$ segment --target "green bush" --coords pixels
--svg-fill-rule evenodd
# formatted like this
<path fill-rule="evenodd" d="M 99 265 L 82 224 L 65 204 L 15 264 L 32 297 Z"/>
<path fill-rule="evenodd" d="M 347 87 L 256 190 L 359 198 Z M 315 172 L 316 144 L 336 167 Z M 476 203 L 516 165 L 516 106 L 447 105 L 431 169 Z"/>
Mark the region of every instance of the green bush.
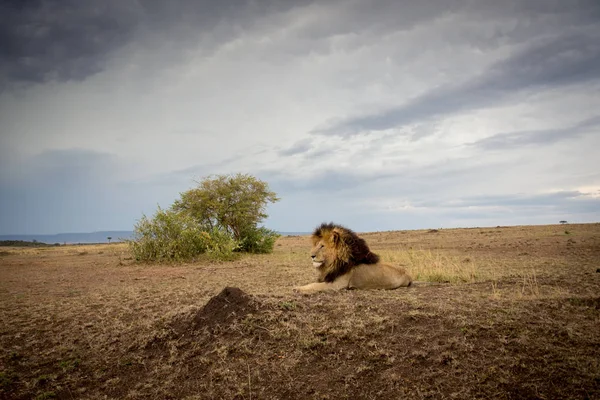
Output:
<path fill-rule="evenodd" d="M 239 248 L 239 243 L 228 233 L 222 229 L 214 228 L 206 232 L 208 235 L 208 242 L 206 252 L 210 259 L 225 261 L 236 259 L 236 252 Z"/>
<path fill-rule="evenodd" d="M 135 259 L 139 261 L 180 261 L 189 260 L 201 254 L 206 253 L 219 259 L 225 259 L 231 256 L 236 246 L 230 239 L 213 230 L 208 231 L 200 226 L 190 217 L 170 210 L 162 210 L 160 207 L 151 220 L 144 215 L 134 227 L 134 239 L 129 241 L 129 245 Z"/>
<path fill-rule="evenodd" d="M 242 233 L 242 238 L 239 244 L 239 251 L 251 253 L 271 253 L 273 250 L 275 242 L 280 235 L 276 232 L 263 227 L 258 228 L 252 227 L 244 230 Z"/>
<path fill-rule="evenodd" d="M 250 175 L 239 174 L 235 175 L 222 175 L 203 179 L 197 187 L 180 194 L 180 198 L 167 211 L 160 208 L 152 218 L 142 217 L 134 227 L 134 239 L 128 242 L 134 257 L 137 261 L 182 261 L 192 259 L 200 254 L 207 254 L 211 259 L 224 260 L 234 259 L 238 252 L 261 253 L 269 253 L 273 251 L 275 241 L 279 236 L 276 232 L 257 225 L 268 216 L 265 211 L 268 204 L 279 200 L 266 183 Z"/>
<path fill-rule="evenodd" d="M 267 231 L 262 230 L 257 226 L 267 217 L 266 210 L 267 204 L 279 201 L 275 193 L 269 190 L 268 184 L 250 175 L 244 174 L 222 175 L 206 178 L 199 182 L 197 187 L 181 193 L 180 198 L 174 202 L 172 209 L 178 212 L 184 213 L 195 219 L 197 223 L 203 226 L 218 227 L 229 233 L 236 240 L 241 242 L 247 236 L 255 236 L 258 240 L 263 236 L 269 236 Z M 247 239 L 252 241 L 252 237 Z"/>

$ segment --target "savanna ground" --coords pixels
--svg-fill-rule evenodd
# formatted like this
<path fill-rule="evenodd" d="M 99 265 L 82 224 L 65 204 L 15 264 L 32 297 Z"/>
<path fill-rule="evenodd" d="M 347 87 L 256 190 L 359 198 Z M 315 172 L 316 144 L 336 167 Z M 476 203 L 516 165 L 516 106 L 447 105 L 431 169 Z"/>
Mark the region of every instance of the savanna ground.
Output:
<path fill-rule="evenodd" d="M 306 296 L 292 292 L 292 287 L 313 281 L 309 237 L 283 237 L 278 240 L 274 254 L 245 256 L 235 262 L 219 263 L 202 260 L 182 265 L 139 265 L 132 261 L 124 244 L 67 246 L 42 248 L 0 248 L 0 397 L 8 399 L 207 398 L 272 399 L 365 399 L 476 398 L 517 399 L 600 398 L 600 224 L 560 225 L 386 232 L 363 234 L 372 248 L 387 261 L 405 265 L 415 279 L 439 283 L 389 291 L 343 291 Z"/>

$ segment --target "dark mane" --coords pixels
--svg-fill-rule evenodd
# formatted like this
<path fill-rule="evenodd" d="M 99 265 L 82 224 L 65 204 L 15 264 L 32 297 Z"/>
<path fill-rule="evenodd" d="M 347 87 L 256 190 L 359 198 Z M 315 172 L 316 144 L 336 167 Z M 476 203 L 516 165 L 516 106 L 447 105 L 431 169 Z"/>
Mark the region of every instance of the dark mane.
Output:
<path fill-rule="evenodd" d="M 323 279 L 325 282 L 332 282 L 338 277 L 346 273 L 355 266 L 362 264 L 375 264 L 379 262 L 379 257 L 376 253 L 371 252 L 365 240 L 359 237 L 355 232 L 350 229 L 340 225 L 332 223 L 323 223 L 315 229 L 312 236 L 314 241 L 320 240 L 326 235 L 331 234 L 334 230 L 339 233 L 340 238 L 340 242 L 337 246 L 339 252 L 338 257 L 328 269 Z"/>
<path fill-rule="evenodd" d="M 318 227 L 314 229 L 312 236 L 321 239 L 323 236 L 324 232 L 329 231 L 329 232 L 333 230 L 333 229 L 337 227 L 338 228 L 348 230 L 347 228 L 335 224 L 330 222 L 331 223 L 326 223 L 324 222 Z"/>

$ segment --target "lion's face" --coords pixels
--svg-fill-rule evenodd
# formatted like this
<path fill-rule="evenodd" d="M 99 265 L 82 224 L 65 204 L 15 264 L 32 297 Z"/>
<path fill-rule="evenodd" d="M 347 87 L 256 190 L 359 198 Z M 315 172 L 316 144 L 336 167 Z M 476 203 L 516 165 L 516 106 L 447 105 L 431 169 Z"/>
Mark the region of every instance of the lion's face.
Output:
<path fill-rule="evenodd" d="M 311 251 L 311 257 L 314 268 L 327 269 L 336 262 L 340 261 L 341 256 L 340 252 L 345 255 L 346 253 L 340 250 L 340 247 L 344 247 L 341 239 L 339 230 L 336 228 L 331 231 L 325 232 L 319 236 L 315 235 L 312 236 L 313 247 Z M 347 255 L 342 261 L 348 261 Z"/>
<path fill-rule="evenodd" d="M 331 255 L 331 251 L 328 247 L 323 239 L 321 239 L 313 243 L 313 247 L 311 251 L 311 255 L 312 263 L 315 268 L 319 268 L 327 264 L 329 259 Z"/>

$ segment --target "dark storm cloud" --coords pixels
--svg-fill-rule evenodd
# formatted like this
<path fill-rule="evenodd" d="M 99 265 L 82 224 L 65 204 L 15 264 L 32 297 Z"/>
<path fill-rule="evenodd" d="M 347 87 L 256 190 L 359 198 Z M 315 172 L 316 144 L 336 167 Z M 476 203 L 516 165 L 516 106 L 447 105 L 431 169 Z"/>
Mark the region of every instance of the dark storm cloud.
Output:
<path fill-rule="evenodd" d="M 296 34 L 307 41 L 301 52 L 306 53 L 317 47 L 320 39 L 346 33 L 365 35 L 364 40 L 373 40 L 386 32 L 409 29 L 416 25 L 443 15 L 466 13 L 489 20 L 512 14 L 526 21 L 536 15 L 560 16 L 569 24 L 586 24 L 600 14 L 600 5 L 595 1 L 538 2 L 534 5 L 516 1 L 509 5 L 498 6 L 494 1 L 475 3 L 459 0 L 442 2 L 431 0 L 411 4 L 395 1 L 366 2 L 354 4 L 306 0 L 240 0 L 225 2 L 210 0 L 93 0 L 89 1 L 67 0 L 0 1 L 0 88 L 10 82 L 36 83 L 51 80 L 81 80 L 102 70 L 114 52 L 134 40 L 149 40 L 152 48 L 160 41 L 169 42 L 171 51 L 202 42 L 203 49 L 208 51 L 222 43 L 257 27 L 257 23 L 263 24 L 268 15 L 310 5 L 325 6 L 325 17 L 309 19 Z M 394 122 L 394 116 L 385 114 L 346 122 L 349 127 L 374 126 L 374 130 Z M 519 32 L 530 34 L 528 28 L 519 28 Z M 286 42 L 285 47 L 295 48 L 293 44 Z"/>
<path fill-rule="evenodd" d="M 483 74 L 475 77 L 466 83 L 437 88 L 411 100 L 403 106 L 379 113 L 343 120 L 324 129 L 315 130 L 314 133 L 327 135 L 348 136 L 370 131 L 377 131 L 401 127 L 405 125 L 463 111 L 483 108 L 504 101 L 509 94 L 528 90 L 548 88 L 600 80 L 600 23 L 595 28 L 583 30 L 576 33 L 569 33 L 556 37 L 540 39 L 507 59 L 496 63 Z"/>
<path fill-rule="evenodd" d="M 546 24 L 555 20 L 570 25 L 580 26 L 600 19 L 600 3 L 594 0 L 533 1 L 511 0 L 496 1 L 492 0 L 442 0 L 401 1 L 395 0 L 380 0 L 370 2 L 366 1 L 352 2 L 329 2 L 334 6 L 321 18 L 312 18 L 298 34 L 314 40 L 345 34 L 362 35 L 377 40 L 389 32 L 406 31 L 434 20 L 455 15 L 462 15 L 467 20 L 473 20 L 481 22 L 493 22 L 507 18 L 518 18 L 521 24 L 505 31 L 499 29 L 491 35 L 483 34 L 478 37 L 472 36 L 463 38 L 476 47 L 486 48 L 508 37 L 512 40 L 519 41 L 530 38 L 540 31 L 540 27 L 530 23 L 537 18 L 543 18 Z M 453 38 L 446 36 L 442 39 L 450 42 Z M 315 2 L 316 5 L 324 2 Z"/>
<path fill-rule="evenodd" d="M 48 80 L 80 80 L 101 70 L 106 60 L 106 54 L 113 49 L 121 46 L 129 40 L 135 26 L 132 22 L 133 13 L 119 2 L 40 1 L 10 1 L 0 3 L 0 71 L 6 81 L 33 82 L 42 82 Z"/>
<path fill-rule="evenodd" d="M 556 129 L 532 130 L 496 134 L 476 142 L 472 143 L 473 146 L 488 150 L 507 149 L 527 145 L 539 145 L 550 144 L 566 140 L 570 140 L 587 133 L 593 132 L 597 133 L 600 132 L 600 115 L 592 118 L 586 119 L 578 123 L 568 127 Z"/>
<path fill-rule="evenodd" d="M 112 53 L 136 39 L 142 40 L 146 37 L 153 41 L 173 41 L 173 47 L 180 46 L 187 40 L 196 40 L 204 34 L 219 27 L 216 32 L 211 32 L 209 39 L 212 46 L 241 33 L 254 17 L 263 15 L 268 11 L 278 11 L 304 3 L 300 1 L 260 1 L 242 0 L 231 2 L 223 2 L 208 0 L 197 1 L 127 0 L 86 1 L 72 0 L 38 0 L 22 1 L 15 0 L 0 2 L 0 90 L 11 82 L 36 83 L 55 80 L 59 81 L 80 80 L 103 70 Z"/>

